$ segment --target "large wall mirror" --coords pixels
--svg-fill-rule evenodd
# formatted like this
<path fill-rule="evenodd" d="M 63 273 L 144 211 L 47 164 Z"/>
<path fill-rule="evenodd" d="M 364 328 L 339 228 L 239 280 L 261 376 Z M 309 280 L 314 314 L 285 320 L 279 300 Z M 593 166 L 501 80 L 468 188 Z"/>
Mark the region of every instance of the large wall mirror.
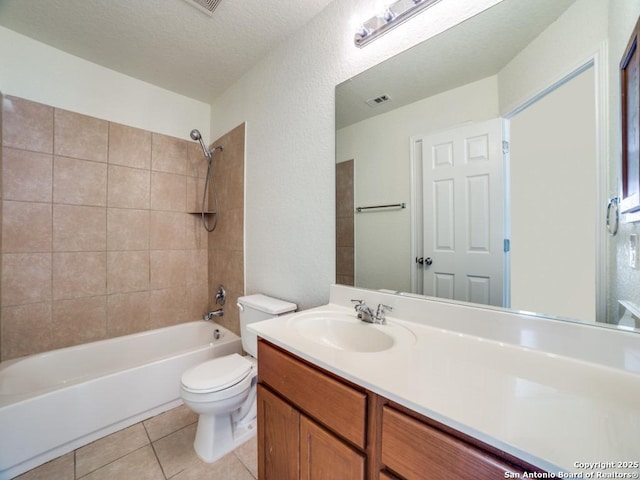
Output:
<path fill-rule="evenodd" d="M 607 121 L 607 2 L 588 0 L 504 0 L 482 13 L 336 86 L 336 259 L 337 283 L 406 294 L 417 294 L 525 311 L 553 317 L 635 328 L 637 319 L 621 309 L 609 293 L 611 239 L 605 227 L 607 200 L 617 195 L 609 180 L 608 146 L 609 128 Z"/>

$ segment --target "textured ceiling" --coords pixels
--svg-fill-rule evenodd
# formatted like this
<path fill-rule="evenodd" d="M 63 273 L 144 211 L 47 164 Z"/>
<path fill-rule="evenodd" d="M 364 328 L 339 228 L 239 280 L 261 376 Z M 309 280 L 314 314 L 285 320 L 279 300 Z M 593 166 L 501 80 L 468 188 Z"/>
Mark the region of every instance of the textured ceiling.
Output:
<path fill-rule="evenodd" d="M 333 0 L 222 0 L 211 17 L 188 4 L 186 0 L 0 0 L 0 25 L 79 57 L 130 76 L 207 103 L 215 99 L 271 50 L 316 15 Z"/>

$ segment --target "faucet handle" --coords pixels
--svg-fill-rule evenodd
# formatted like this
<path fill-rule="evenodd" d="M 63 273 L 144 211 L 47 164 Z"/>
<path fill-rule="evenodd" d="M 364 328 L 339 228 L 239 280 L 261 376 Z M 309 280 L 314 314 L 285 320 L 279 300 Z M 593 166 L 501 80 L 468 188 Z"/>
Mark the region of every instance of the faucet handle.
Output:
<path fill-rule="evenodd" d="M 385 313 L 388 311 L 392 311 L 393 307 L 383 304 L 379 304 L 377 308 L 376 316 L 379 320 L 384 321 L 385 317 Z"/>
<path fill-rule="evenodd" d="M 357 318 L 367 322 L 372 323 L 373 312 L 371 310 L 366 304 L 364 300 L 352 299 L 351 302 L 355 303 L 354 308 L 357 313 Z"/>
<path fill-rule="evenodd" d="M 361 299 L 351 299 L 351 302 L 355 304 L 354 307 L 355 311 L 359 313 L 361 312 L 362 308 L 365 308 L 366 306 L 365 301 Z"/>

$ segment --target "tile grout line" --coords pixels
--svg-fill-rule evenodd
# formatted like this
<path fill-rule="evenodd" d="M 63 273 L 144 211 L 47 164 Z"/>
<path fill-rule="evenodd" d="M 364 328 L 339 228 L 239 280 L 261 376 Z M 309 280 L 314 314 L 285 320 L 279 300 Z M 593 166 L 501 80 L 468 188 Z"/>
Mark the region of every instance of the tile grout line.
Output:
<path fill-rule="evenodd" d="M 237 449 L 234 449 L 232 452 L 237 459 L 238 459 L 240 463 L 247 472 L 248 472 L 250 476 L 256 480 L 257 480 L 257 477 L 254 477 L 254 476 L 251 470 L 240 457 L 237 453 Z"/>
<path fill-rule="evenodd" d="M 149 441 L 149 445 L 151 446 L 153 454 L 165 480 L 168 480 L 167 474 L 165 472 L 161 462 L 158 456 L 154 443 L 155 442 L 151 440 L 146 424 L 145 426 L 145 421 L 141 421 L 142 426 Z"/>

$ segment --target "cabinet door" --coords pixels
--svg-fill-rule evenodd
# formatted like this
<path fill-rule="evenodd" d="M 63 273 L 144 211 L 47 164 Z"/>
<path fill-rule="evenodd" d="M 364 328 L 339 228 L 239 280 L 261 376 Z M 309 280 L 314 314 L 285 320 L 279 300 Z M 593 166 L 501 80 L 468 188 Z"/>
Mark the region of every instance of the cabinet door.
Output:
<path fill-rule="evenodd" d="M 261 480 L 299 480 L 299 439 L 300 415 L 298 411 L 260 385 L 257 388 L 258 428 L 258 475 Z"/>
<path fill-rule="evenodd" d="M 361 454 L 347 445 L 327 431 L 305 416 L 301 416 L 300 425 L 300 446 L 301 480 L 365 480 L 365 457 Z"/>

